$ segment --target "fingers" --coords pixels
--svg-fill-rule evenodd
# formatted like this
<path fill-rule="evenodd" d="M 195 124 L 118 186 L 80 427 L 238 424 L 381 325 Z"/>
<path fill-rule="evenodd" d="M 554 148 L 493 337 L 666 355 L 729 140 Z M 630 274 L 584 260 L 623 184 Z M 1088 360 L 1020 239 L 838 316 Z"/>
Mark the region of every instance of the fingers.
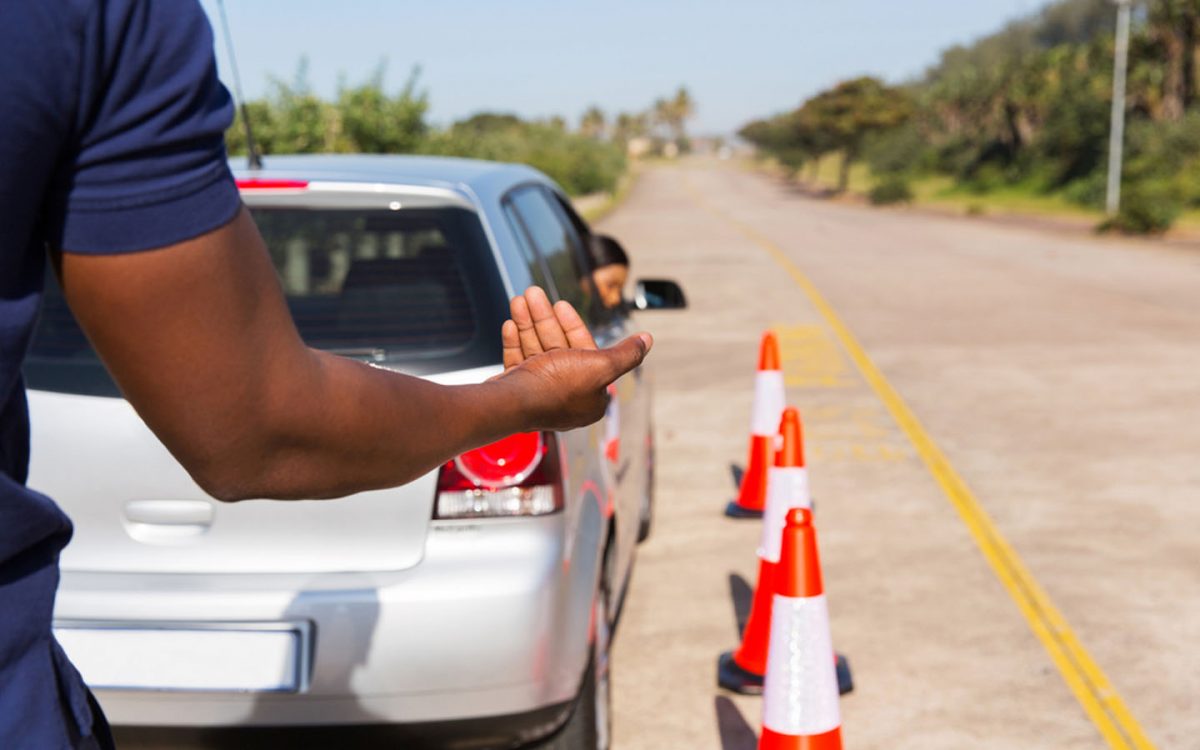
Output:
<path fill-rule="evenodd" d="M 507 320 L 502 326 L 501 334 L 503 351 L 503 364 L 505 370 L 520 365 L 525 359 L 517 325 L 513 320 Z"/>
<path fill-rule="evenodd" d="M 564 300 L 555 304 L 553 309 L 570 348 L 577 349 L 589 349 L 593 350 L 597 348 L 596 344 L 585 323 L 572 305 Z"/>
<path fill-rule="evenodd" d="M 518 332 L 518 339 L 523 356 L 527 358 L 537 355 L 544 351 L 539 340 L 525 297 L 518 295 L 510 300 L 510 310 L 511 318 Z"/>
<path fill-rule="evenodd" d="M 596 350 L 597 346 L 585 322 L 571 304 L 562 300 L 552 305 L 544 290 L 534 286 L 510 300 L 511 319 L 502 326 L 503 359 L 505 370 L 521 365 L 525 360 L 545 352 L 561 349 Z M 605 351 L 605 358 L 608 364 L 606 375 L 610 382 L 639 364 L 649 350 L 652 340 L 648 334 L 638 334 Z"/>
<path fill-rule="evenodd" d="M 653 340 L 649 333 L 640 333 L 629 337 L 614 346 L 600 351 L 607 357 L 609 367 L 608 382 L 612 382 L 641 364 L 653 345 Z"/>
<path fill-rule="evenodd" d="M 524 296 L 538 339 L 543 350 L 547 351 L 555 349 L 568 348 L 568 341 L 562 325 L 545 292 L 539 287 L 534 286 L 527 289 Z"/>
<path fill-rule="evenodd" d="M 496 378 L 509 383 L 522 394 L 519 398 L 531 429 L 567 430 L 591 424 L 603 416 L 612 391 L 607 387 L 624 374 L 641 364 L 654 343 L 649 334 L 640 333 L 624 340 L 610 348 L 601 350 L 557 349 L 523 360 L 519 366 L 508 369 Z M 512 341 L 514 322 L 505 335 L 506 340 Z M 515 359 L 506 355 L 506 365 Z"/>

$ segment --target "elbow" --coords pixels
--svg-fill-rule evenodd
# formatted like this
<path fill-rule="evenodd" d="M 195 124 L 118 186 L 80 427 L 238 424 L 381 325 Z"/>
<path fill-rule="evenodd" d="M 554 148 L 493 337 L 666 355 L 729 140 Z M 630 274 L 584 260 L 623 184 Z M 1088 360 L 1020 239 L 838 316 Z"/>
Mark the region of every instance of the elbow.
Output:
<path fill-rule="evenodd" d="M 286 472 L 281 472 L 275 459 L 276 453 L 260 441 L 248 441 L 243 438 L 234 444 L 228 444 L 217 448 L 211 447 L 199 455 L 177 456 L 195 483 L 209 496 L 222 503 L 233 503 L 245 500 L 282 497 L 286 488 L 281 482 L 271 478 L 286 476 Z"/>
<path fill-rule="evenodd" d="M 201 487 L 214 499 L 222 503 L 234 503 L 255 498 L 260 497 L 259 493 L 250 492 L 243 488 L 235 485 L 216 485 L 211 488 L 205 487 Z"/>
<path fill-rule="evenodd" d="M 219 426 L 207 425 L 203 433 L 177 442 L 181 449 L 177 457 L 199 487 L 212 498 L 223 503 L 233 503 L 251 499 L 271 499 L 284 500 L 321 497 L 321 485 L 311 468 L 321 451 L 315 451 L 311 434 L 313 429 L 306 421 L 298 420 L 289 404 L 295 404 L 296 398 L 261 398 L 243 399 L 236 415 L 225 413 L 223 419 L 214 421 Z"/>
<path fill-rule="evenodd" d="M 189 470 L 194 481 L 204 492 L 217 501 L 224 503 L 233 503 L 265 496 L 258 492 L 250 478 L 233 471 L 216 469 Z"/>
<path fill-rule="evenodd" d="M 255 389 L 212 409 L 201 418 L 185 413 L 185 418 L 155 420 L 152 429 L 197 486 L 215 501 L 233 503 L 251 499 L 292 499 L 311 496 L 313 477 L 309 469 L 314 457 L 310 425 L 296 419 L 288 404 L 296 402 L 293 397 L 269 398 Z"/>
<path fill-rule="evenodd" d="M 233 503 L 253 499 L 290 500 L 297 499 L 316 499 L 331 496 L 308 469 L 312 462 L 311 455 L 266 436 L 261 439 L 257 437 L 252 440 L 243 440 L 207 455 L 202 459 L 184 463 L 191 477 L 204 492 L 221 503 Z"/>

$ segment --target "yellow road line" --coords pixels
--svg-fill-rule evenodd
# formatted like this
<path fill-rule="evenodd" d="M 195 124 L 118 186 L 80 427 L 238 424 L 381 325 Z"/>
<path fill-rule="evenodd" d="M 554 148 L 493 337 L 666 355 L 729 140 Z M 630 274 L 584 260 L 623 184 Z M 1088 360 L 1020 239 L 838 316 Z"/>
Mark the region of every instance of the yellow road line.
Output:
<path fill-rule="evenodd" d="M 1154 746 L 1106 676 L 1083 646 L 1063 616 L 989 517 L 971 491 L 898 393 L 873 362 L 848 328 L 813 284 L 778 246 L 757 230 L 707 203 L 689 184 L 693 198 L 709 212 L 731 223 L 769 254 L 793 279 L 824 319 L 840 343 L 907 437 L 949 500 L 953 504 L 988 562 L 1045 648 L 1084 710 L 1113 750 L 1153 750 Z"/>

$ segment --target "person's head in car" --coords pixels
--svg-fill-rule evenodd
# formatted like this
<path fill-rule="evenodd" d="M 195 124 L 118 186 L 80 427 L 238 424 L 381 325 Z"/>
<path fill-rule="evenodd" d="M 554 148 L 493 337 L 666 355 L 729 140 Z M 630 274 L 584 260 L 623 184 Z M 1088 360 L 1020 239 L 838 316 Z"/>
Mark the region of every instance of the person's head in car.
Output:
<path fill-rule="evenodd" d="M 592 279 L 602 305 L 607 309 L 615 309 L 621 307 L 623 299 L 623 290 L 628 279 L 629 267 L 629 259 L 621 245 L 614 239 L 605 235 L 592 235 L 590 239 L 590 250 L 593 261 Z"/>

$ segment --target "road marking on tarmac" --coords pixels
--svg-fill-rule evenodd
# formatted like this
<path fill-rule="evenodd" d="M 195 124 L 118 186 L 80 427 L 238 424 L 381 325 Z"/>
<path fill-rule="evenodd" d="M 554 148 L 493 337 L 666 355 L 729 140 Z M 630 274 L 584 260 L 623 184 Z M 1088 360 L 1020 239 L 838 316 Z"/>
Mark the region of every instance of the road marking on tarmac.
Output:
<path fill-rule="evenodd" d="M 789 275 L 824 319 L 836 338 L 906 436 L 964 522 L 984 556 L 1051 657 L 1087 715 L 1113 750 L 1153 750 L 1154 746 L 1106 676 L 1079 641 L 1069 624 L 979 503 L 967 485 L 889 381 L 888 381 L 821 293 L 783 251 L 761 232 L 708 203 L 688 181 L 685 188 L 704 210 L 732 224 L 764 250 Z"/>
<path fill-rule="evenodd" d="M 825 327 L 816 323 L 785 326 L 777 325 L 772 326 L 778 337 L 786 387 L 799 387 L 843 388 L 858 385 L 836 342 L 830 338 Z"/>
<path fill-rule="evenodd" d="M 810 456 L 814 462 L 833 461 L 863 463 L 896 462 L 909 458 L 908 444 L 901 444 L 886 414 L 878 404 L 850 410 L 840 405 L 825 405 L 804 409 L 807 430 L 819 439 L 811 441 Z M 845 356 L 839 343 L 830 336 L 827 326 L 821 323 L 787 324 L 775 323 L 770 327 L 777 334 L 785 383 L 788 388 L 827 389 L 860 388 L 861 380 Z"/>

